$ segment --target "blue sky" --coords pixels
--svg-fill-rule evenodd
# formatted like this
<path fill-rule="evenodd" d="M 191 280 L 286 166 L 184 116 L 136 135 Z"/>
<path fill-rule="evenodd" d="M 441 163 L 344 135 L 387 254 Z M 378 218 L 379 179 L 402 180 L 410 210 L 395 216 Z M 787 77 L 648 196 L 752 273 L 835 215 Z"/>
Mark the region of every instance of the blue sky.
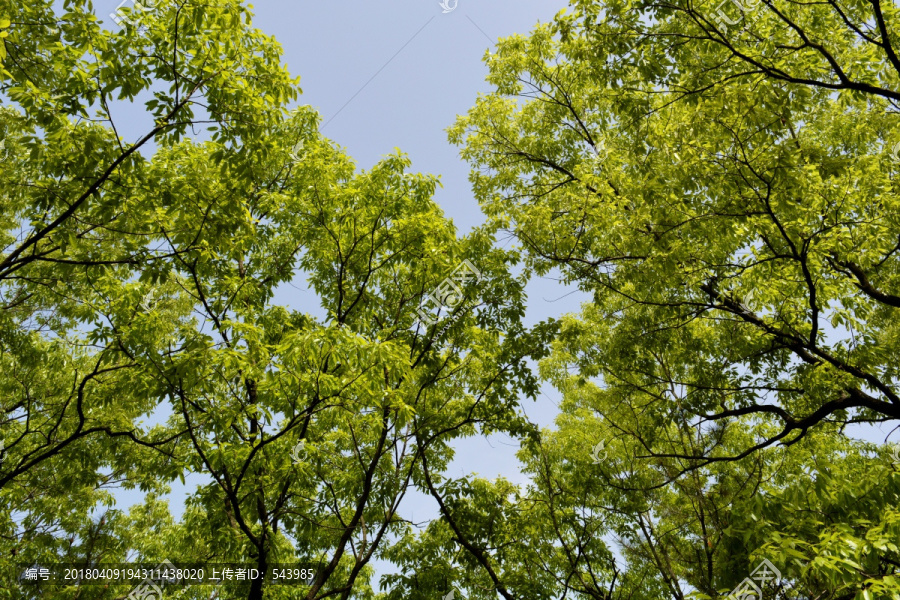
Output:
<path fill-rule="evenodd" d="M 447 142 L 445 129 L 474 104 L 478 93 L 490 91 L 484 80 L 487 70 L 482 58 L 494 39 L 516 33 L 528 33 L 537 21 L 548 21 L 567 4 L 564 0 L 460 0 L 453 11 L 444 14 L 438 0 L 396 0 L 389 2 L 363 2 L 359 0 L 331 0 L 327 2 L 268 0 L 255 5 L 257 27 L 275 36 L 284 48 L 284 59 L 291 73 L 301 76 L 302 102 L 318 109 L 323 118 L 323 134 L 344 146 L 361 167 L 367 168 L 396 147 L 410 155 L 415 170 L 441 175 L 444 186 L 436 198 L 462 231 L 482 221 L 467 180 L 468 168 L 458 157 L 458 150 Z"/>

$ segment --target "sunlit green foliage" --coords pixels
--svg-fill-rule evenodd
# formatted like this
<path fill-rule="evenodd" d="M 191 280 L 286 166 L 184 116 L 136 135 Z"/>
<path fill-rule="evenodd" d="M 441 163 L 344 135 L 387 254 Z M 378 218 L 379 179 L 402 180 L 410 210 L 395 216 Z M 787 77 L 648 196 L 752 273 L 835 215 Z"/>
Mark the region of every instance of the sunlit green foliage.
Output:
<path fill-rule="evenodd" d="M 521 283 L 506 272 L 507 255 L 480 233 L 461 240 L 432 199 L 437 178 L 407 172 L 411 162 L 398 152 L 361 172 L 340 147 L 318 134 L 319 116 L 308 107 L 288 111 L 300 88 L 280 64 L 280 46 L 250 26 L 249 12 L 240 2 L 159 2 L 154 10 L 128 13 L 133 23 L 105 30 L 85 1 L 66 1 L 61 13 L 49 2 L 3 4 L 5 53 L 2 92 L 10 101 L 0 114 L 5 150 L 2 176 L 0 282 L 0 430 L 5 447 L 0 472 L 0 565 L 6 575 L 17 562 L 191 562 L 314 563 L 320 566 L 313 586 L 279 587 L 234 584 L 218 591 L 196 585 L 181 597 L 270 598 L 372 597 L 371 565 L 412 527 L 397 508 L 410 490 L 435 490 L 452 455 L 451 441 L 484 432 L 534 433 L 517 409 L 518 397 L 535 393 L 536 383 L 522 363 L 545 345 L 521 327 Z M 466 258 L 476 262 L 482 279 L 464 290 L 473 306 L 427 326 L 417 321 L 420 302 Z M 117 135 L 116 102 L 142 101 L 154 119 L 136 144 Z M 161 496 L 191 473 L 209 481 L 188 498 L 185 516 L 176 523 Z M 127 513 L 113 505 L 110 487 L 142 489 L 147 500 Z M 73 598 L 76 591 L 38 585 L 26 590 L 32 598 Z M 128 586 L 86 588 L 93 598 L 124 598 Z M 274 301 L 289 288 L 298 290 L 292 308 Z M 211 130 L 203 142 L 186 137 L 196 126 Z M 22 588 L 3 585 L 0 597 L 21 598 Z"/>
<path fill-rule="evenodd" d="M 897 344 L 900 303 L 900 144 L 896 6 L 879 4 L 572 2 L 572 9 L 527 35 L 505 38 L 488 60 L 492 90 L 451 128 L 450 136 L 473 166 L 472 184 L 489 222 L 461 240 L 432 199 L 437 178 L 409 172 L 410 161 L 398 151 L 363 172 L 337 144 L 321 136 L 315 110 L 289 107 L 300 97 L 298 83 L 281 64 L 279 44 L 252 27 L 249 9 L 237 0 L 158 0 L 151 11 L 127 11 L 124 27 L 98 21 L 90 2 L 0 2 L 0 162 L 0 569 L 39 562 L 316 562 L 320 573 L 312 586 L 194 586 L 182 598 L 446 598 L 452 590 L 471 600 L 716 598 L 729 593 L 764 557 L 781 571 L 778 598 L 900 598 L 900 461 L 891 449 L 847 436 L 859 424 L 895 425 L 900 415 Z M 526 485 L 446 475 L 457 440 L 496 431 L 518 438 Z M 579 314 L 525 328 L 524 282 L 555 269 L 592 298 Z M 481 272 L 455 315 L 424 325 L 416 309 L 466 259 Z M 555 428 L 537 432 L 518 406 L 539 389 L 529 358 L 563 398 Z M 122 102 L 145 106 L 148 127 L 135 141 L 122 138 L 113 115 Z M 441 514 L 420 531 L 404 515 L 400 502 L 416 492 L 432 497 Z M 163 498 L 171 485 L 197 473 L 205 478 L 177 521 Z M 112 502 L 115 486 L 143 491 L 145 501 L 127 511 Z M 29 587 L 26 598 L 83 598 L 76 589 Z M 91 599 L 123 598 L 128 586 L 90 587 Z M 507 229 L 520 241 L 513 251 L 498 250 L 494 240 Z M 23 598 L 23 587 L 3 585 L 0 598 Z M 373 561 L 392 565 L 378 587 Z"/>
<path fill-rule="evenodd" d="M 520 540 L 522 564 L 542 562 L 555 579 L 554 594 L 574 593 L 597 598 L 713 597 L 730 589 L 766 556 L 783 571 L 786 596 L 800 598 L 898 598 L 897 481 L 889 450 L 849 441 L 842 426 L 864 423 L 896 424 L 900 414 L 898 315 L 900 308 L 900 223 L 897 100 L 900 96 L 896 6 L 871 3 L 609 2 L 576 1 L 552 22 L 502 41 L 488 61 L 493 92 L 483 97 L 449 132 L 473 167 L 471 183 L 494 229 L 514 232 L 534 273 L 547 274 L 554 269 L 593 298 L 580 315 L 566 318 L 543 372 L 565 395 L 557 429 L 521 453 L 534 478 L 532 488 L 513 504 L 545 527 Z M 529 595 L 515 586 L 518 566 L 506 565 L 512 597 Z M 536 540 L 547 540 L 566 560 L 554 564 L 551 555 Z M 592 465 L 591 450 L 602 441 L 608 458 Z"/>

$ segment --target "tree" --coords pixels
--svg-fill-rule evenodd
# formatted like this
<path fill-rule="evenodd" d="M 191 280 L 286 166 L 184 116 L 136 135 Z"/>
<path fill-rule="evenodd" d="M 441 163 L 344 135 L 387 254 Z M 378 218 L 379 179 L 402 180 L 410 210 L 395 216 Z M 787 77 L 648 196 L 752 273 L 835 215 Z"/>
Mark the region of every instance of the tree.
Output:
<path fill-rule="evenodd" d="M 117 32 L 102 31 L 89 2 L 66 2 L 58 15 L 50 2 L 0 4 L 2 36 L 2 93 L 11 103 L 2 110 L 2 252 L 0 256 L 2 403 L 3 462 L 0 466 L 0 492 L 3 498 L 3 555 L 6 561 L 46 560 L 54 555 L 87 559 L 123 557 L 131 534 L 121 518 L 103 518 L 90 512 L 110 499 L 104 489 L 123 480 L 156 493 L 164 490 L 163 478 L 175 476 L 171 464 L 125 474 L 121 465 L 143 460 L 148 450 L 172 459 L 174 443 L 186 432 L 141 428 L 137 421 L 158 403 L 136 363 L 112 346 L 98 345 L 95 333 L 110 324 L 101 322 L 95 286 L 102 279 L 128 282 L 193 246 L 206 225 L 199 221 L 174 232 L 175 242 L 167 244 L 162 208 L 145 203 L 139 193 L 148 182 L 149 162 L 140 154 L 151 143 L 174 145 L 194 124 L 214 125 L 220 145 L 240 155 L 239 141 L 259 138 L 266 127 L 280 121 L 284 102 L 296 96 L 296 83 L 273 60 L 275 46 L 243 22 L 247 12 L 235 1 L 199 8 L 182 3 L 159 5 L 160 20 L 148 20 L 151 32 L 141 37 L 133 26 Z M 117 101 L 129 102 L 152 91 L 155 95 L 147 104 L 156 123 L 132 145 L 118 136 L 111 106 Z M 201 105 L 208 118 L 193 114 Z M 13 511 L 22 511 L 24 518 L 12 518 Z"/>
<path fill-rule="evenodd" d="M 493 90 L 451 129 L 450 136 L 471 163 L 474 189 L 494 228 L 510 230 L 523 245 L 526 266 L 541 275 L 555 268 L 593 298 L 579 316 L 565 319 L 545 373 L 567 396 L 559 433 L 544 433 L 544 446 L 566 445 L 575 430 L 600 429 L 592 443 L 617 441 L 636 462 L 634 477 L 572 482 L 565 456 L 540 446 L 527 451 L 539 492 L 532 502 L 556 500 L 578 513 L 598 485 L 628 493 L 654 494 L 652 503 L 616 502 L 613 512 L 649 529 L 637 535 L 644 556 L 623 576 L 610 569 L 601 583 L 639 575 L 643 563 L 656 572 L 654 586 L 641 594 L 680 597 L 691 590 L 711 596 L 729 580 L 727 562 L 777 546 L 806 597 L 896 596 L 897 545 L 876 543 L 896 519 L 896 475 L 883 468 L 886 452 L 841 439 L 844 425 L 895 422 L 900 416 L 897 363 L 898 241 L 896 98 L 898 91 L 894 5 L 829 2 L 818 5 L 771 3 L 613 2 L 573 2 L 574 10 L 524 36 L 505 38 L 488 60 Z M 654 528 L 668 506 L 689 503 L 693 514 L 678 527 L 698 527 L 718 512 L 717 534 L 731 540 L 729 551 L 709 552 L 707 535 L 684 538 L 709 559 L 705 575 L 685 553 L 653 554 Z M 816 493 L 807 498 L 820 521 L 767 523 L 735 541 L 739 508 L 761 499 L 793 512 L 804 467 L 812 470 Z M 866 473 L 839 502 L 842 517 L 831 517 L 835 474 L 864 468 Z M 853 493 L 869 497 L 882 487 L 889 492 L 872 505 L 854 506 Z M 866 560 L 831 560 L 837 555 L 851 556 L 859 539 L 866 539 Z M 562 469 L 572 490 L 558 497 L 553 482 Z M 777 544 L 756 534 L 769 528 L 780 533 Z M 573 591 L 604 598 L 601 585 L 592 592 L 573 585 Z M 830 466 L 812 461 L 818 451 L 833 458 Z M 547 534 L 565 548 L 564 529 Z M 578 573 L 574 557 L 561 574 Z"/>
<path fill-rule="evenodd" d="M 372 596 L 370 560 L 387 556 L 392 537 L 409 535 L 410 527 L 397 508 L 411 488 L 437 495 L 455 439 L 483 432 L 534 433 L 517 410 L 519 394 L 536 394 L 536 382 L 522 362 L 540 354 L 551 327 L 530 333 L 521 326 L 523 282 L 507 273 L 508 253 L 493 249 L 493 238 L 478 231 L 461 241 L 432 199 L 436 178 L 406 173 L 410 162 L 398 152 L 362 173 L 337 145 L 318 134 L 318 116 L 309 108 L 287 111 L 300 89 L 279 62 L 279 46 L 252 27 L 246 6 L 225 0 L 213 4 L 162 0 L 150 10 L 132 10 L 122 31 L 104 31 L 85 1 L 66 2 L 60 15 L 50 1 L 3 6 L 3 92 L 13 103 L 2 112 L 6 167 L 3 172 L 0 338 L 3 460 L 0 470 L 2 568 L 22 562 L 255 562 L 259 567 L 305 560 L 320 565 L 312 585 L 288 588 L 259 583 L 190 588 L 183 597 L 313 598 Z M 478 276 L 455 294 L 452 313 L 434 321 L 419 314 L 419 306 L 465 259 Z M 114 102 L 145 100 L 155 125 L 131 145 L 116 132 Z M 171 481 L 201 472 L 211 480 L 189 499 L 183 520 L 174 522 L 160 498 Z M 308 309 L 319 303 L 324 319 L 273 303 L 274 292 L 300 275 L 309 281 Z M 147 500 L 128 514 L 112 508 L 108 486 L 141 487 Z M 10 597 L 70 598 L 71 590 L 42 586 L 5 591 Z M 91 589 L 96 598 L 124 598 L 128 585 Z M 205 142 L 185 137 L 196 124 L 213 130 Z M 168 414 L 166 422 L 145 427 L 141 419 Z"/>

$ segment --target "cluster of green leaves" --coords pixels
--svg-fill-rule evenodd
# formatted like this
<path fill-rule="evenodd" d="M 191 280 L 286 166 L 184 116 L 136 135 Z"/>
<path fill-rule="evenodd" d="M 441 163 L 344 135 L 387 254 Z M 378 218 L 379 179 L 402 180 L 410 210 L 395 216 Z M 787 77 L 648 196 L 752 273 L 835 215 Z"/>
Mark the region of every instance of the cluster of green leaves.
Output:
<path fill-rule="evenodd" d="M 0 92 L 10 102 L 0 113 L 5 151 L 0 186 L 0 435 L 4 443 L 0 473 L 0 570 L 10 574 L 18 563 L 253 562 L 259 566 L 304 561 L 320 565 L 312 586 L 227 585 L 218 590 L 196 585 L 183 598 L 280 598 L 373 597 L 372 560 L 387 558 L 394 542 L 413 533 L 398 507 L 411 489 L 439 496 L 454 440 L 484 432 L 535 435 L 516 403 L 538 389 L 524 359 L 539 356 L 553 327 L 528 332 L 521 326 L 523 282 L 508 273 L 510 257 L 481 232 L 461 240 L 432 198 L 437 178 L 408 173 L 409 160 L 398 153 L 361 172 L 339 146 L 319 135 L 319 116 L 309 108 L 286 109 L 301 91 L 279 61 L 279 44 L 252 27 L 248 8 L 236 1 L 160 0 L 151 11 L 132 11 L 124 29 L 106 30 L 87 0 L 0 3 L 3 49 Z M 466 257 L 475 260 L 485 280 L 466 294 L 486 306 L 425 327 L 415 312 L 423 298 Z M 0 586 L 2 598 L 123 598 L 127 585 L 78 589 L 15 583 Z M 134 144 L 118 136 L 114 115 L 119 104 L 142 101 L 154 123 Z M 174 480 L 201 473 L 207 482 L 188 498 L 184 516 L 176 523 L 162 498 Z M 113 487 L 140 488 L 146 500 L 128 512 L 113 507 Z M 274 303 L 276 292 L 303 278 L 310 286 L 292 309 Z M 211 131 L 203 143 L 185 137 L 199 125 Z"/>
<path fill-rule="evenodd" d="M 900 93 L 896 5 L 833 1 L 818 4 L 685 2 L 576 0 L 550 23 L 503 40 L 488 58 L 492 90 L 449 130 L 472 167 L 472 184 L 493 229 L 510 231 L 520 241 L 526 267 L 540 276 L 555 270 L 592 297 L 579 315 L 567 316 L 541 373 L 564 394 L 558 425 L 520 453 L 532 483 L 512 494 L 504 482 L 460 493 L 459 501 L 476 505 L 493 496 L 497 506 L 474 521 L 496 536 L 484 546 L 498 563 L 490 585 L 507 598 L 559 596 L 602 598 L 719 597 L 740 582 L 763 557 L 772 560 L 784 575 L 781 596 L 795 598 L 900 598 L 896 469 L 885 465 L 885 450 L 846 438 L 846 425 L 896 423 L 900 413 L 897 312 L 900 308 L 900 224 L 897 103 Z M 594 465 L 590 453 L 601 442 L 606 458 Z M 473 597 L 488 597 L 481 582 L 468 585 Z M 428 544 L 444 539 L 436 525 Z"/>
<path fill-rule="evenodd" d="M 449 131 L 473 166 L 472 183 L 489 223 L 461 240 L 432 199 L 436 178 L 408 173 L 410 162 L 398 153 L 361 172 L 340 147 L 318 134 L 318 115 L 309 108 L 287 110 L 301 90 L 279 62 L 279 44 L 252 27 L 248 9 L 237 1 L 158 0 L 151 11 L 132 11 L 123 30 L 104 30 L 87 0 L 0 2 L 2 171 L 0 181 L 0 569 L 22 562 L 251 561 L 261 566 L 298 560 L 321 565 L 313 585 L 288 588 L 258 584 L 188 589 L 186 598 L 432 598 L 457 588 L 469 598 L 715 598 L 726 594 L 766 557 L 784 576 L 774 593 L 784 598 L 900 598 L 900 476 L 888 449 L 847 438 L 845 427 L 900 419 L 897 311 L 900 307 L 900 207 L 897 200 L 897 8 L 879 3 L 760 4 L 574 0 L 572 13 L 502 42 L 488 60 L 494 89 Z M 516 436 L 528 485 L 445 476 L 455 440 L 494 431 Z M 524 328 L 524 279 L 556 269 L 593 298 L 579 314 Z M 420 301 L 466 257 L 482 271 L 478 308 L 425 327 L 417 321 Z M 541 376 L 564 394 L 556 429 L 539 432 L 524 418 L 518 404 L 539 389 L 526 360 L 540 359 Z M 113 115 L 116 102 L 143 102 L 154 122 L 134 144 L 119 137 Z M 413 490 L 432 496 L 441 513 L 420 532 L 402 514 L 401 503 Z M 207 477 L 176 522 L 161 497 L 190 473 Z M 0 587 L 0 597 L 75 598 L 83 589 Z M 142 489 L 146 501 L 127 512 L 112 507 L 114 486 Z M 310 284 L 300 307 L 279 306 L 275 295 L 300 277 Z M 372 563 L 378 559 L 397 566 L 376 592 Z M 520 249 L 499 251 L 493 242 L 503 229 L 518 237 Z M 91 589 L 92 598 L 122 598 L 127 587 Z M 204 143 L 185 137 L 199 125 L 211 130 Z"/>

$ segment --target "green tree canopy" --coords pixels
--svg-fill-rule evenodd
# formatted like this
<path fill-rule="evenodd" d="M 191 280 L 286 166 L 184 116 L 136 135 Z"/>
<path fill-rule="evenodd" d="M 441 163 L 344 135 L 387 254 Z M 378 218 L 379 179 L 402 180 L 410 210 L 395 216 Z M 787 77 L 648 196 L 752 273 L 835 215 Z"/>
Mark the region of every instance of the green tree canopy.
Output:
<path fill-rule="evenodd" d="M 472 600 L 569 598 L 722 598 L 766 558 L 781 572 L 766 591 L 781 598 L 900 598 L 900 464 L 888 448 L 850 438 L 847 427 L 896 423 L 900 414 L 897 356 L 900 230 L 895 180 L 900 164 L 896 6 L 871 3 L 580 1 L 527 36 L 507 37 L 489 57 L 491 91 L 449 130 L 473 167 L 472 184 L 489 222 L 461 239 L 432 198 L 438 179 L 408 172 L 412 163 L 398 150 L 365 171 L 319 131 L 319 116 L 307 106 L 290 110 L 301 89 L 281 63 L 278 42 L 253 28 L 249 8 L 237 1 L 158 0 L 109 31 L 85 0 L 0 2 L 0 161 L 0 568 L 51 562 L 306 562 L 319 564 L 312 585 L 278 587 L 256 583 L 190 587 L 184 598 L 448 598 L 452 589 Z M 519 438 L 528 485 L 446 475 L 456 440 L 497 431 Z M 523 324 L 526 279 L 555 271 L 591 296 L 580 313 L 527 328 Z M 527 360 L 540 360 L 540 376 L 563 392 L 556 428 L 538 432 L 518 407 L 539 388 Z M 129 586 L 63 587 L 0 585 L 2 598 L 125 598 Z M 115 106 L 143 103 L 153 121 L 134 142 L 119 136 Z M 433 498 L 441 514 L 420 531 L 402 514 L 401 501 L 417 491 Z M 163 499 L 171 483 L 196 473 L 206 477 L 177 521 Z M 115 486 L 141 489 L 146 499 L 128 512 L 112 506 Z M 299 307 L 278 305 L 278 290 L 305 279 Z M 452 307 L 433 320 L 421 307 L 436 295 Z M 517 236 L 519 248 L 501 251 L 494 242 L 504 230 Z M 446 284 L 463 266 L 478 273 L 454 289 Z M 374 561 L 396 568 L 376 586 Z"/>
<path fill-rule="evenodd" d="M 523 36 L 505 38 L 489 58 L 491 91 L 451 128 L 450 136 L 473 166 L 471 182 L 494 229 L 514 232 L 524 251 L 526 265 L 537 275 L 555 270 L 592 297 L 580 315 L 567 317 L 542 372 L 565 394 L 558 428 L 522 451 L 534 483 L 506 512 L 522 511 L 546 548 L 509 530 L 522 552 L 506 574 L 508 587 L 524 579 L 517 569 L 539 568 L 560 598 L 568 592 L 596 598 L 714 596 L 738 584 L 764 556 L 778 565 L 797 598 L 898 597 L 897 473 L 888 451 L 844 438 L 845 425 L 897 422 L 900 417 L 897 328 L 900 305 L 900 208 L 897 191 L 899 153 L 896 6 L 878 3 L 674 2 L 572 2 L 573 10 Z M 606 458 L 592 465 L 591 450 L 602 441 Z M 512 516 L 496 517 L 497 523 L 513 524 Z"/>
<path fill-rule="evenodd" d="M 287 598 L 372 597 L 372 559 L 385 559 L 395 541 L 411 534 L 411 524 L 397 509 L 410 489 L 438 496 L 455 439 L 482 433 L 534 434 L 516 407 L 520 395 L 535 394 L 536 385 L 523 360 L 540 354 L 546 334 L 521 327 L 522 283 L 507 272 L 508 253 L 493 249 L 492 237 L 478 232 L 461 240 L 432 199 L 436 177 L 407 173 L 411 162 L 398 152 L 361 172 L 339 146 L 319 135 L 319 116 L 309 108 L 288 109 L 301 90 L 279 62 L 279 44 L 252 27 L 249 10 L 239 2 L 200 3 L 162 0 L 150 11 L 132 11 L 123 30 L 105 30 L 87 1 L 4 3 L 2 94 L 10 100 L 0 113 L 4 144 L 0 237 L 0 423 L 4 448 L 0 470 L 0 555 L 5 575 L 18 563 L 204 562 L 313 563 L 320 565 L 312 585 L 274 588 L 255 582 L 217 590 L 195 585 L 183 597 Z M 422 321 L 420 306 L 466 259 L 479 276 L 462 287 L 452 315 Z M 0 597 L 123 598 L 130 590 L 120 585 L 83 590 L 3 585 Z M 118 136 L 114 115 L 115 102 L 142 102 L 155 121 L 134 144 Z M 184 517 L 176 523 L 161 498 L 171 481 L 200 473 L 210 480 L 188 499 Z M 114 486 L 138 487 L 147 499 L 128 513 L 112 508 Z M 310 285 L 298 308 L 273 302 L 277 288 L 305 278 Z M 186 137 L 197 125 L 210 130 L 205 142 Z"/>

